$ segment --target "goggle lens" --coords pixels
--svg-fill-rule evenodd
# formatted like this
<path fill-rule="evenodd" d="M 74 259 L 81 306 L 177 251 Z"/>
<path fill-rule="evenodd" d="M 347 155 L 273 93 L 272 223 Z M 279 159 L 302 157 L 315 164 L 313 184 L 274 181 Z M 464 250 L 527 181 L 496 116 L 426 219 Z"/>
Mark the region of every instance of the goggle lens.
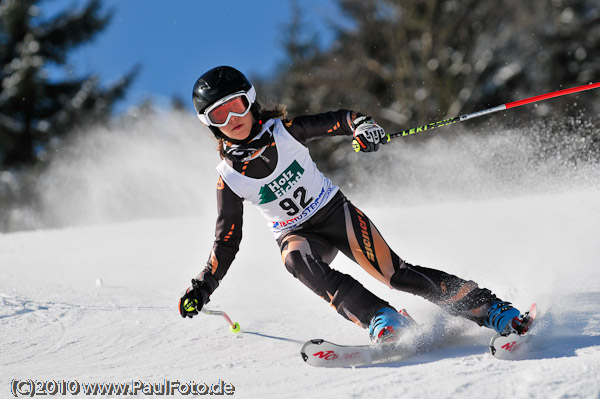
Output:
<path fill-rule="evenodd" d="M 213 109 L 207 114 L 209 121 L 214 125 L 221 125 L 225 124 L 228 120 L 230 114 L 240 116 L 244 116 L 250 108 L 250 104 L 246 95 L 242 94 L 238 96 L 233 98 Z"/>

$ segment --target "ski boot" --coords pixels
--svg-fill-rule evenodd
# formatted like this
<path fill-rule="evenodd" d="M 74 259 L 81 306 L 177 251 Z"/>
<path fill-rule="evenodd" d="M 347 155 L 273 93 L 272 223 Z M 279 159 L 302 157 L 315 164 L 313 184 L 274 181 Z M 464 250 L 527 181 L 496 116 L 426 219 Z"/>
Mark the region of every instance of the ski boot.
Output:
<path fill-rule="evenodd" d="M 529 327 L 529 312 L 527 312 L 523 315 L 520 315 L 520 311 L 507 302 L 497 301 L 490 307 L 484 320 L 484 325 L 500 334 L 516 333 L 522 335 L 526 333 Z"/>
<path fill-rule="evenodd" d="M 381 344 L 382 343 L 391 343 L 398 340 L 402 334 L 402 330 L 409 327 L 415 323 L 411 316 L 403 309 L 398 312 L 392 308 L 388 307 L 385 307 L 376 312 L 375 316 L 371 320 L 369 326 L 369 334 L 373 343 Z"/>

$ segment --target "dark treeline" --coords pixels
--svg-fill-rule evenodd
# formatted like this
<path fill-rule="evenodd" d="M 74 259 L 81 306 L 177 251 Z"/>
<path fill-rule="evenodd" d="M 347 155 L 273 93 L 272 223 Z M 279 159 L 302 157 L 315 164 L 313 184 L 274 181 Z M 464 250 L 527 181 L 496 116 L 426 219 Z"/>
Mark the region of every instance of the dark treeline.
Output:
<path fill-rule="evenodd" d="M 572 85 L 579 85 L 600 80 L 600 3 L 592 0 L 543 0 L 532 2 L 505 0 L 498 2 L 483 2 L 471 0 L 440 0 L 424 1 L 376 0 L 370 1 L 336 0 L 340 15 L 332 23 L 336 38 L 329 48 L 320 50 L 309 44 L 315 39 L 304 32 L 312 28 L 304 22 L 308 16 L 295 12 L 296 19 L 290 23 L 284 45 L 288 52 L 288 60 L 284 64 L 274 92 L 285 101 L 293 113 L 312 112 L 340 104 L 347 104 L 372 113 L 380 120 L 401 126 L 411 122 L 452 116 Z"/>
<path fill-rule="evenodd" d="M 107 88 L 100 86 L 98 76 L 78 76 L 75 71 L 69 70 L 67 57 L 70 52 L 89 42 L 105 29 L 111 18 L 111 14 L 101 12 L 101 0 L 92 0 L 79 9 L 68 9 L 52 17 L 43 16 L 38 5 L 39 0 L 3 0 L 0 4 L 0 75 L 2 90 L 0 94 L 0 167 L 7 168 L 30 166 L 47 159 L 49 151 L 76 126 L 107 121 L 111 116 L 114 103 L 122 98 L 136 73 L 136 67 L 124 75 L 122 80 Z M 49 73 L 50 68 L 66 71 L 60 79 L 53 78 Z"/>
<path fill-rule="evenodd" d="M 68 55 L 81 46 L 89 43 L 107 27 L 113 13 L 102 11 L 102 0 L 92 0 L 67 8 L 52 16 L 45 15 L 41 10 L 42 0 L 0 0 L 0 9 L 0 224 L 0 232 L 30 227 L 37 224 L 26 217 L 27 209 L 37 208 L 35 188 L 39 176 L 70 133 L 87 125 L 110 122 L 115 104 L 123 98 L 138 72 L 138 66 L 132 66 L 119 81 L 108 87 L 100 85 L 100 77 L 92 74 L 82 75 L 68 64 Z"/>
<path fill-rule="evenodd" d="M 292 18 L 281 28 L 286 57 L 280 63 L 277 75 L 252 77 L 263 100 L 285 104 L 291 116 L 342 108 L 349 108 L 370 114 L 389 131 L 397 131 L 558 89 L 600 81 L 600 3 L 596 0 L 480 1 L 470 0 L 334 0 L 335 11 L 328 20 L 333 39 L 321 44 L 310 14 L 292 2 Z M 67 65 L 68 53 L 91 41 L 109 25 L 112 14 L 103 10 L 102 0 L 91 0 L 53 16 L 44 16 L 39 9 L 42 0 L 0 0 L 0 208 L 4 210 L 32 201 L 31 186 L 54 152 L 69 135 L 87 124 L 109 123 L 115 118 L 114 105 L 123 97 L 137 74 L 137 65 L 123 72 L 122 80 L 109 87 L 102 87 L 99 75 L 80 76 Z M 594 116 L 600 114 L 600 104 L 586 101 L 573 108 L 574 97 L 552 100 L 552 105 L 532 107 L 518 115 L 527 120 L 538 118 L 558 118 L 584 112 Z M 349 144 L 341 146 L 334 140 L 312 148 L 318 163 L 329 172 L 335 172 L 341 158 L 350 151 Z M 61 77 L 49 76 L 48 69 L 64 71 Z M 577 95 L 583 100 L 597 98 L 597 93 Z M 600 139 L 596 134 L 589 143 L 600 148 Z M 0 231 L 11 227 L 0 221 Z"/>
<path fill-rule="evenodd" d="M 308 23 L 310 16 L 301 14 L 298 7 L 292 20 L 286 28 L 284 44 L 289 57 L 282 63 L 280 76 L 266 84 L 275 99 L 287 105 L 290 115 L 319 112 L 329 109 L 350 108 L 370 114 L 390 131 L 398 131 L 559 89 L 600 81 L 600 3 L 594 0 L 543 0 L 528 2 L 513 0 L 486 2 L 471 0 L 335 0 L 339 14 L 330 20 L 335 38 L 331 46 L 324 49 L 314 46 L 315 38 Z M 525 118 L 556 117 L 573 113 L 574 97 L 552 100 L 552 109 L 547 104 L 524 111 Z M 321 165 L 331 172 L 336 166 L 335 150 L 320 144 L 312 150 L 321 155 Z M 590 116 L 600 113 L 600 103 L 580 104 L 577 112 L 584 108 Z M 597 93 L 580 95 L 584 98 L 597 98 Z"/>

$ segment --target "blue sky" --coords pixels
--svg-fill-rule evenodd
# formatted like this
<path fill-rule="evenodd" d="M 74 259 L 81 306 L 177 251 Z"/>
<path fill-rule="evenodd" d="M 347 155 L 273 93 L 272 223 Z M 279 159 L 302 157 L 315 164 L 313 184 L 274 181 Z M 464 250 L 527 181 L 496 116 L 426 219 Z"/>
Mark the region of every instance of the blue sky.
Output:
<path fill-rule="evenodd" d="M 281 37 L 283 27 L 292 15 L 289 0 L 249 0 L 219 1 L 197 0 L 103 0 L 104 9 L 114 9 L 114 15 L 109 27 L 92 42 L 73 53 L 69 61 L 77 74 L 94 73 L 100 75 L 105 85 L 115 81 L 136 64 L 141 64 L 142 69 L 126 100 L 120 105 L 121 109 L 151 96 L 158 106 L 169 106 L 171 97 L 178 94 L 185 102 L 189 109 L 193 110 L 190 99 L 193 84 L 199 75 L 216 65 L 232 65 L 252 76 L 268 77 L 284 59 Z M 306 21 L 310 21 L 310 29 L 321 34 L 321 42 L 327 42 L 328 31 L 326 24 L 336 10 L 331 0 L 298 0 Z M 80 0 L 45 0 L 40 3 L 42 13 L 47 17 L 64 8 L 81 8 L 88 1 Z"/>

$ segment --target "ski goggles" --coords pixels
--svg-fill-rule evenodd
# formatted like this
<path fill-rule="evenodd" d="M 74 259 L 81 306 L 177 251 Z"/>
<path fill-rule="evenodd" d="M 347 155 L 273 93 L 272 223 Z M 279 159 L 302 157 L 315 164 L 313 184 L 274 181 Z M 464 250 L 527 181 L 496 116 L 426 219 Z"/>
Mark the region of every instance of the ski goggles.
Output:
<path fill-rule="evenodd" d="M 219 100 L 209 107 L 202 113 L 197 115 L 201 122 L 207 126 L 214 126 L 219 127 L 226 126 L 229 122 L 232 116 L 242 117 L 248 114 L 256 98 L 256 93 L 253 85 L 248 92 L 237 92 L 229 95 Z"/>

